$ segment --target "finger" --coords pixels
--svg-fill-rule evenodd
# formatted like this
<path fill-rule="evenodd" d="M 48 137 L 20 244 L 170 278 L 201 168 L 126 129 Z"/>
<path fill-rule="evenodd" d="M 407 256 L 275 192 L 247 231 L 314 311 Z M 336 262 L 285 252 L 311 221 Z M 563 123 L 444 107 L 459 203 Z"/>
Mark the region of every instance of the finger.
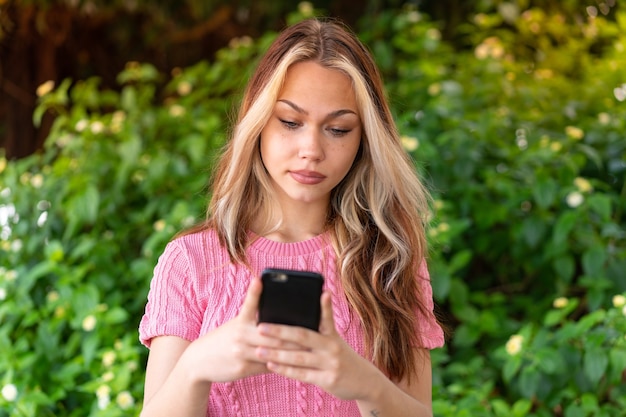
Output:
<path fill-rule="evenodd" d="M 255 341 L 255 345 L 266 348 L 279 349 L 288 351 L 293 350 L 303 350 L 310 349 L 302 344 L 300 339 L 293 341 L 286 340 L 280 337 L 280 333 L 269 331 L 267 329 L 268 324 L 262 323 L 257 327 L 259 337 Z"/>
<path fill-rule="evenodd" d="M 333 313 L 332 304 L 331 294 L 325 291 L 322 295 L 320 302 L 321 304 L 321 314 L 320 325 L 319 330 L 321 334 L 328 335 L 332 334 L 336 331 Z"/>
<path fill-rule="evenodd" d="M 259 303 L 260 296 L 262 289 L 262 285 L 261 280 L 257 278 L 253 278 L 250 284 L 245 298 L 240 311 L 239 316 L 240 316 L 249 321 L 255 321 Z"/>
<path fill-rule="evenodd" d="M 318 333 L 307 328 L 296 326 L 266 323 L 260 323 L 257 328 L 260 334 L 265 337 L 277 339 L 279 343 L 289 345 L 296 345 L 307 348 L 311 344 L 308 342 L 311 337 L 318 336 Z"/>
<path fill-rule="evenodd" d="M 318 362 L 319 362 L 313 354 L 307 350 L 287 351 L 260 347 L 255 351 L 259 359 L 265 361 L 268 365 L 272 364 L 287 367 L 309 368 L 312 369 L 317 368 Z"/>

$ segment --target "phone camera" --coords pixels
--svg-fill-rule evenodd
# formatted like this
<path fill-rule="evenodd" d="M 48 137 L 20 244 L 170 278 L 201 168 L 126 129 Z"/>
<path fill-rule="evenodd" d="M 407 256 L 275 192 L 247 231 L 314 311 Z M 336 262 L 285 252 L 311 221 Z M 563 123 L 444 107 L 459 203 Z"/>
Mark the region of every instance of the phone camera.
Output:
<path fill-rule="evenodd" d="M 281 273 L 277 273 L 273 275 L 273 281 L 278 282 L 285 282 L 289 279 L 288 278 L 287 274 Z"/>

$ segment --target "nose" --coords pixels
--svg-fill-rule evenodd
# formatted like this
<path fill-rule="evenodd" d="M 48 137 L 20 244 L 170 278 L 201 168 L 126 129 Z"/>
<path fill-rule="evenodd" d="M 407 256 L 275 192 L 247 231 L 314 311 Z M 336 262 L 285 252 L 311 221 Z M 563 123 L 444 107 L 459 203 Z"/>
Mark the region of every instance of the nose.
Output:
<path fill-rule="evenodd" d="M 312 127 L 305 130 L 299 140 L 299 147 L 298 156 L 303 159 L 309 159 L 315 161 L 323 160 L 325 156 L 323 141 L 324 140 L 322 132 L 315 128 Z"/>

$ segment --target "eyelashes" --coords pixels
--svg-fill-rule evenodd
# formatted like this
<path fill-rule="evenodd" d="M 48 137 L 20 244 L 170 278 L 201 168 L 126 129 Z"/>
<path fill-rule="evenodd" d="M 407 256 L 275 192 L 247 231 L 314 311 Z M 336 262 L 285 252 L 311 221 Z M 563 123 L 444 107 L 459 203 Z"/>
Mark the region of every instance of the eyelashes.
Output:
<path fill-rule="evenodd" d="M 303 125 L 298 122 L 279 118 L 280 123 L 288 130 L 292 131 L 296 130 Z M 352 129 L 345 129 L 329 127 L 325 129 L 334 137 L 341 137 L 346 135 L 351 132 Z"/>

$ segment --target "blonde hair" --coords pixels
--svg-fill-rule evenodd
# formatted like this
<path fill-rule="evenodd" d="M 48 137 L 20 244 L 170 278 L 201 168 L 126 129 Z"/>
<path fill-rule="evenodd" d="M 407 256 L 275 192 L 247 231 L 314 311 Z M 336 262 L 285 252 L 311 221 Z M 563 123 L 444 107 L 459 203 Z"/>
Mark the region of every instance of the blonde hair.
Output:
<path fill-rule="evenodd" d="M 260 157 L 259 144 L 260 133 L 270 117 L 289 67 L 296 62 L 313 61 L 325 67 L 342 71 L 352 80 L 361 119 L 363 136 L 360 150 L 350 172 L 332 192 L 328 219 L 343 287 L 352 310 L 363 324 L 366 345 L 374 363 L 390 377 L 398 380 L 410 375 L 407 370 L 415 368 L 415 347 L 421 346 L 416 311 L 428 312 L 415 275 L 426 255 L 424 219 L 428 210 L 428 193 L 417 176 L 412 162 L 404 150 L 384 94 L 382 79 L 370 53 L 350 30 L 336 21 L 311 19 L 291 26 L 280 34 L 262 58 L 246 89 L 232 135 L 215 170 L 206 223 L 199 227 L 215 229 L 233 262 L 246 264 L 246 250 L 249 243 L 248 231 L 256 217 L 271 218 L 271 185 Z M 276 225 L 266 225 L 269 230 Z"/>

